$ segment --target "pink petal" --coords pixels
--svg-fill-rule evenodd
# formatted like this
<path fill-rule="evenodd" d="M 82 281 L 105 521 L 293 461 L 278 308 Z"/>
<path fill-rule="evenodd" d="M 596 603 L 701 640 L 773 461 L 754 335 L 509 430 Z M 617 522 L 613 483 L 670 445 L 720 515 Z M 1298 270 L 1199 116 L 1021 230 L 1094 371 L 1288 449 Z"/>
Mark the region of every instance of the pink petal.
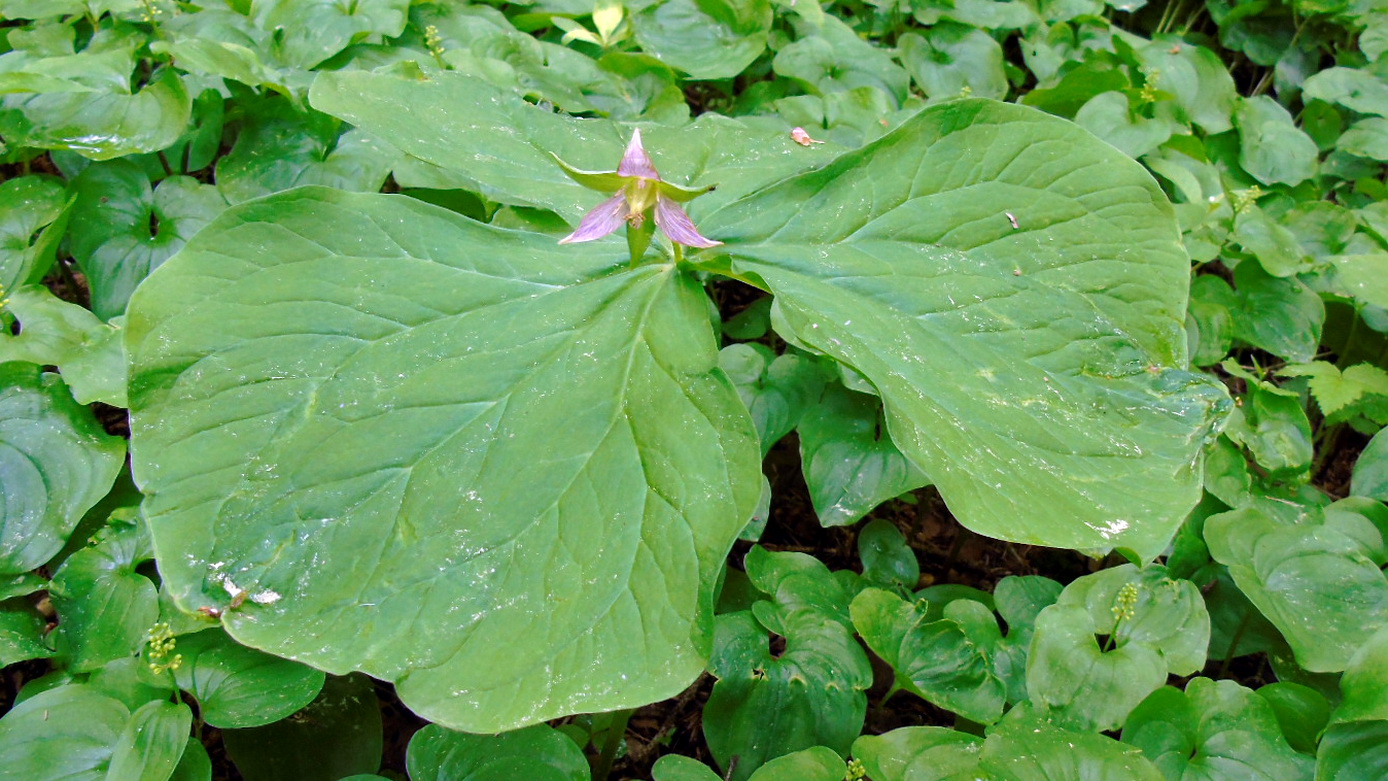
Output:
<path fill-rule="evenodd" d="M 592 241 L 610 235 L 625 223 L 629 213 L 625 194 L 620 192 L 604 201 L 585 215 L 574 232 L 560 240 L 560 244 L 578 243 Z"/>
<path fill-rule="evenodd" d="M 705 248 L 720 246 L 722 242 L 708 239 L 699 234 L 693 223 L 680 205 L 662 194 L 657 201 L 655 209 L 655 223 L 672 242 L 692 247 Z"/>
<path fill-rule="evenodd" d="M 616 173 L 622 176 L 634 176 L 659 180 L 659 176 L 651 159 L 643 148 L 639 129 L 636 129 L 620 163 Z"/>

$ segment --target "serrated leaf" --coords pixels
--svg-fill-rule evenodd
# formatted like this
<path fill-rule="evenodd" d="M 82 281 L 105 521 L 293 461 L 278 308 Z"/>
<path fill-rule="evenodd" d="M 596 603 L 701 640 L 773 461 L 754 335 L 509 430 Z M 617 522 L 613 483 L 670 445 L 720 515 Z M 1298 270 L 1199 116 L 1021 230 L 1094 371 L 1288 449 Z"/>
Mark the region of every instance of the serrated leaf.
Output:
<path fill-rule="evenodd" d="M 231 587 L 251 597 L 222 620 L 237 640 L 337 672 L 359 669 L 394 681 L 405 703 L 435 721 L 481 731 L 499 730 L 570 712 L 628 707 L 674 695 L 700 672 L 711 638 L 712 596 L 724 555 L 752 512 L 759 492 L 755 432 L 732 386 L 718 369 L 700 284 L 667 265 L 615 271 L 610 247 L 557 247 L 549 237 L 493 229 L 412 199 L 302 189 L 232 208 L 139 289 L 128 323 L 135 475 L 149 496 L 146 505 L 166 585 L 185 609 L 228 605 Z M 421 609 L 443 611 L 448 620 L 417 622 Z M 564 539 L 602 539 L 602 546 L 557 544 Z"/>
<path fill-rule="evenodd" d="M 1323 414 L 1330 416 L 1357 402 L 1367 394 L 1388 396 L 1388 373 L 1376 366 L 1366 363 L 1356 364 L 1341 372 L 1335 365 L 1324 361 L 1317 361 L 1307 364 L 1291 364 L 1277 372 L 1284 376 L 1307 376 L 1309 388 Z"/>
<path fill-rule="evenodd" d="M 77 404 L 56 375 L 42 373 L 35 364 L 12 362 L 0 365 L 0 471 L 0 574 L 21 574 L 42 565 L 58 552 L 85 512 L 105 496 L 122 467 L 126 448 L 123 439 L 106 434 L 87 409 Z"/>
<path fill-rule="evenodd" d="M 925 110 L 884 138 L 811 173 L 791 178 L 705 217 L 699 228 L 725 242 L 734 273 L 755 275 L 777 296 L 781 335 L 851 366 L 870 380 L 884 400 L 892 439 L 934 482 L 960 522 L 980 533 L 1013 541 L 1079 548 L 1127 547 L 1149 558 L 1164 546 L 1199 494 L 1198 450 L 1227 403 L 1223 389 L 1185 371 L 1184 312 L 1188 270 L 1165 199 L 1137 164 L 1066 122 L 1029 109 L 984 101 L 959 101 Z"/>

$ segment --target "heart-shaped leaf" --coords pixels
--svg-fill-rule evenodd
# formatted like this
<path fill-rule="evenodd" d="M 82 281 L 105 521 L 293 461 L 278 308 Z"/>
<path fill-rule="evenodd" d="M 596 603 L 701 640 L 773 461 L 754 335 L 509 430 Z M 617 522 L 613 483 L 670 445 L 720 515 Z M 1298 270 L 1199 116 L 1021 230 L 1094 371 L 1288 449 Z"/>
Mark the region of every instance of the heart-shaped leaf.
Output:
<path fill-rule="evenodd" d="M 0 548 L 0 575 L 23 573 L 40 566 L 57 553 L 84 513 L 106 495 L 124 463 L 125 441 L 106 434 L 87 409 L 77 404 L 57 375 L 42 373 L 37 365 L 20 362 L 0 363 L 0 455 Z"/>
<path fill-rule="evenodd" d="M 701 671 L 710 644 L 713 591 L 724 556 L 758 498 L 756 435 L 733 387 L 717 368 L 705 298 L 697 282 L 666 265 L 615 270 L 609 246 L 558 247 L 551 238 L 491 228 L 408 198 L 303 189 L 232 208 L 140 287 L 128 323 L 135 466 L 166 584 L 184 608 L 227 607 L 237 593 L 245 603 L 223 617 L 228 631 L 242 642 L 337 672 L 358 669 L 396 682 L 404 702 L 437 722 L 478 731 L 496 731 L 576 711 L 630 707 L 673 695 Z"/>

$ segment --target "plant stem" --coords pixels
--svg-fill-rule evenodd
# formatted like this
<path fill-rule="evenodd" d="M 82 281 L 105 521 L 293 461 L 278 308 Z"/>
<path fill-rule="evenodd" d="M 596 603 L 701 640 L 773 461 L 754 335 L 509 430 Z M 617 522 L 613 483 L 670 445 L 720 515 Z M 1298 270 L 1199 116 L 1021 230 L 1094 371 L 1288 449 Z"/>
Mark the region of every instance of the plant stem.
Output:
<path fill-rule="evenodd" d="M 593 769 L 593 781 L 607 781 L 610 775 L 613 764 L 620 746 L 624 740 L 628 722 L 634 710 L 630 709 L 613 712 L 601 753 Z"/>
<path fill-rule="evenodd" d="M 1219 676 L 1222 679 L 1228 677 L 1228 672 L 1232 662 L 1235 657 L 1238 646 L 1251 620 L 1252 611 L 1245 611 L 1242 619 L 1230 641 L 1229 647 L 1225 657 L 1221 665 Z"/>

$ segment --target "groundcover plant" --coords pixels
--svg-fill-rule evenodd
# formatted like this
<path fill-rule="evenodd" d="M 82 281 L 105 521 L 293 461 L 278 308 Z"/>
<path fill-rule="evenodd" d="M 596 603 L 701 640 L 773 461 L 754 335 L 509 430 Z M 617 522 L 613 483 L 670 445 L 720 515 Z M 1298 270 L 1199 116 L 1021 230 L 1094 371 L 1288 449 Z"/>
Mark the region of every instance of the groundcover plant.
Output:
<path fill-rule="evenodd" d="M 707 781 L 998 779 L 1380 779 L 1388 775 L 1388 577 L 1388 316 L 1388 8 L 1372 0 L 1302 2 L 641 0 L 477 4 L 399 0 L 0 0 L 6 42 L 0 57 L 0 321 L 0 779 L 505 779 Z"/>

